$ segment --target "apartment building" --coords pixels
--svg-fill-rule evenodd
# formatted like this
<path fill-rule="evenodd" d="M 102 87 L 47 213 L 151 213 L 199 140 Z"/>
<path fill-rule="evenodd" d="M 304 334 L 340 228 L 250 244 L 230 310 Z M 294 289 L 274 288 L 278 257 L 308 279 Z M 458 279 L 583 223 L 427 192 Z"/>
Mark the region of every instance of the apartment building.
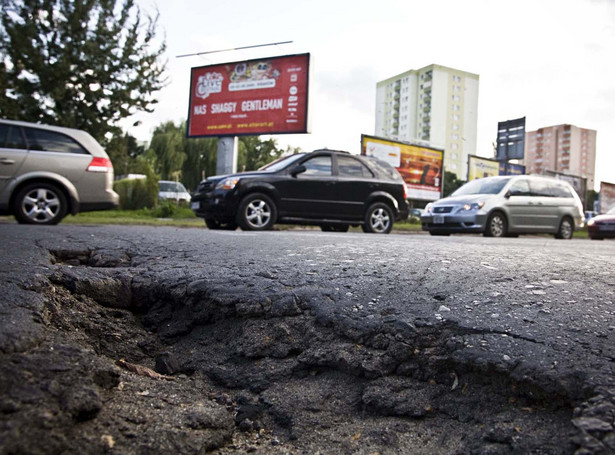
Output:
<path fill-rule="evenodd" d="M 541 128 L 535 131 L 526 132 L 525 151 L 524 163 L 526 167 L 526 173 L 533 173 L 542 174 L 548 171 L 553 171 L 587 178 L 587 189 L 594 189 L 596 150 L 596 141 L 597 131 L 583 128 L 567 124 L 559 125 Z"/>
<path fill-rule="evenodd" d="M 425 142 L 432 146 L 445 149 L 444 169 L 455 174 L 464 181 L 467 177 L 467 167 L 468 155 L 476 154 L 477 140 L 477 120 L 479 75 L 438 65 L 433 64 L 418 70 L 411 70 L 377 83 L 376 94 L 376 106 L 375 135 L 395 140 L 411 142 Z"/>

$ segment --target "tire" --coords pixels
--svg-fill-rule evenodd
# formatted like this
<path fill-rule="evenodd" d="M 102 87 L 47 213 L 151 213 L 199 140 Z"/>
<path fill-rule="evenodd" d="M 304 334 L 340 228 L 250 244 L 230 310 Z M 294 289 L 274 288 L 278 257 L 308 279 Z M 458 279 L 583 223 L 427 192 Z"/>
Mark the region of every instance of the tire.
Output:
<path fill-rule="evenodd" d="M 349 225 L 341 224 L 337 225 L 321 225 L 321 230 L 324 232 L 348 232 L 349 228 Z"/>
<path fill-rule="evenodd" d="M 67 200 L 62 190 L 55 185 L 48 183 L 34 183 L 26 186 L 18 192 L 14 202 L 13 212 L 17 221 L 21 224 L 54 225 L 59 223 L 66 215 L 68 208 Z"/>
<path fill-rule="evenodd" d="M 429 234 L 432 236 L 450 236 L 450 233 L 444 232 L 433 231 L 429 231 Z"/>
<path fill-rule="evenodd" d="M 506 218 L 504 214 L 500 212 L 495 212 L 489 216 L 485 229 L 484 235 L 488 237 L 503 237 L 507 236 L 507 222 Z"/>
<path fill-rule="evenodd" d="M 368 209 L 365 215 L 364 222 L 362 226 L 364 232 L 370 233 L 387 234 L 391 232 L 394 222 L 394 214 L 390 207 L 384 203 L 373 203 Z"/>
<path fill-rule="evenodd" d="M 210 230 L 234 230 L 237 228 L 237 224 L 234 222 L 226 222 L 224 223 L 216 219 L 210 218 L 212 219 L 205 219 L 205 223 Z"/>
<path fill-rule="evenodd" d="M 589 236 L 591 240 L 604 240 L 604 238 L 599 236 Z"/>
<path fill-rule="evenodd" d="M 239 210 L 237 216 L 237 224 L 244 230 L 255 230 L 259 231 L 272 229 L 277 219 L 277 208 L 271 198 L 264 194 L 260 193 L 253 193 L 245 197 L 241 202 L 239 206 Z"/>
<path fill-rule="evenodd" d="M 559 226 L 558 231 L 555 235 L 555 238 L 559 239 L 563 239 L 570 240 L 573 236 L 574 230 L 574 226 L 572 220 L 568 217 L 564 217 L 561 221 Z"/>

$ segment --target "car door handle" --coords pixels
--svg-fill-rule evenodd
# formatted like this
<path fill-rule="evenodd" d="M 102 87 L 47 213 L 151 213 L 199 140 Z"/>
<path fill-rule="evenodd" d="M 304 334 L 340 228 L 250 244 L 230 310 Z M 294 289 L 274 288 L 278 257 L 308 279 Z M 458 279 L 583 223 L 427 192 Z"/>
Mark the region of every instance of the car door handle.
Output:
<path fill-rule="evenodd" d="M 8 165 L 16 163 L 14 162 L 16 161 L 11 159 L 5 158 L 0 158 L 0 163 L 2 164 L 6 164 Z"/>

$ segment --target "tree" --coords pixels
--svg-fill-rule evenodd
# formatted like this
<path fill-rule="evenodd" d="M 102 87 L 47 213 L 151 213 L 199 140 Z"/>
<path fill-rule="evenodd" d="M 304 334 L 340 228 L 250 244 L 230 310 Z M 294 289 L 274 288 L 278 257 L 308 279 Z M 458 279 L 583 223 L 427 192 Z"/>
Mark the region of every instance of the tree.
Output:
<path fill-rule="evenodd" d="M 447 197 L 460 187 L 465 183 L 463 180 L 458 179 L 456 174 L 452 172 L 445 171 L 444 176 L 444 182 L 443 197 Z"/>
<path fill-rule="evenodd" d="M 183 130 L 181 125 L 177 126 L 171 121 L 157 126 L 153 133 L 149 148 L 156 158 L 155 170 L 161 175 L 162 179 L 173 179 L 172 174 L 182 169 L 183 164 L 186 159 L 185 146 L 186 148 L 185 130 Z"/>
<path fill-rule="evenodd" d="M 136 158 L 144 153 L 145 147 L 139 144 L 136 138 L 126 133 L 122 135 L 115 135 L 107 142 L 106 150 L 114 166 L 115 175 L 125 175 L 131 173 L 136 173 L 138 165 Z"/>
<path fill-rule="evenodd" d="M 238 153 L 238 169 L 247 171 L 256 170 L 280 157 L 284 151 L 277 148 L 277 144 L 275 140 L 271 138 L 262 142 L 258 136 L 243 136 L 239 138 Z"/>
<path fill-rule="evenodd" d="M 0 0 L 0 117 L 55 124 L 86 130 L 101 142 L 107 132 L 119 132 L 118 122 L 138 111 L 151 112 L 156 100 L 153 95 L 164 86 L 165 63 L 160 61 L 166 44 L 155 45 L 157 17 L 143 16 L 133 0 Z"/>

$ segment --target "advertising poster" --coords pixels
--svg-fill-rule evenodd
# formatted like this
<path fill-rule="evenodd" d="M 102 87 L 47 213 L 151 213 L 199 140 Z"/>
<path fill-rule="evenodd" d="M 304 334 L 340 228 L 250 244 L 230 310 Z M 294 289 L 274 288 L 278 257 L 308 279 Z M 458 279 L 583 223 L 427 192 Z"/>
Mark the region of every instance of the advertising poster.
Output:
<path fill-rule="evenodd" d="M 188 137 L 308 133 L 308 118 L 309 54 L 291 55 L 192 68 L 187 133 Z"/>
<path fill-rule="evenodd" d="M 439 199 L 441 194 L 442 186 L 443 151 L 429 147 L 393 141 L 387 139 L 370 136 L 362 135 L 362 155 L 372 156 L 388 163 L 397 169 L 407 185 L 409 199 L 431 201 Z"/>
<path fill-rule="evenodd" d="M 566 174 L 548 170 L 543 174 L 565 181 L 571 185 L 577 193 L 581 200 L 581 201 L 585 201 L 586 199 L 587 179 L 583 177 Z"/>
<path fill-rule="evenodd" d="M 500 171 L 499 175 L 525 175 L 526 168 L 524 165 L 509 163 L 500 162 L 500 168 L 499 166 Z"/>
<path fill-rule="evenodd" d="M 600 213 L 605 213 L 612 208 L 615 207 L 615 184 L 605 182 L 601 182 L 600 185 Z"/>
<path fill-rule="evenodd" d="M 472 155 L 468 155 L 468 181 L 475 180 L 475 179 L 500 175 L 500 164 L 498 161 L 480 157 Z"/>

